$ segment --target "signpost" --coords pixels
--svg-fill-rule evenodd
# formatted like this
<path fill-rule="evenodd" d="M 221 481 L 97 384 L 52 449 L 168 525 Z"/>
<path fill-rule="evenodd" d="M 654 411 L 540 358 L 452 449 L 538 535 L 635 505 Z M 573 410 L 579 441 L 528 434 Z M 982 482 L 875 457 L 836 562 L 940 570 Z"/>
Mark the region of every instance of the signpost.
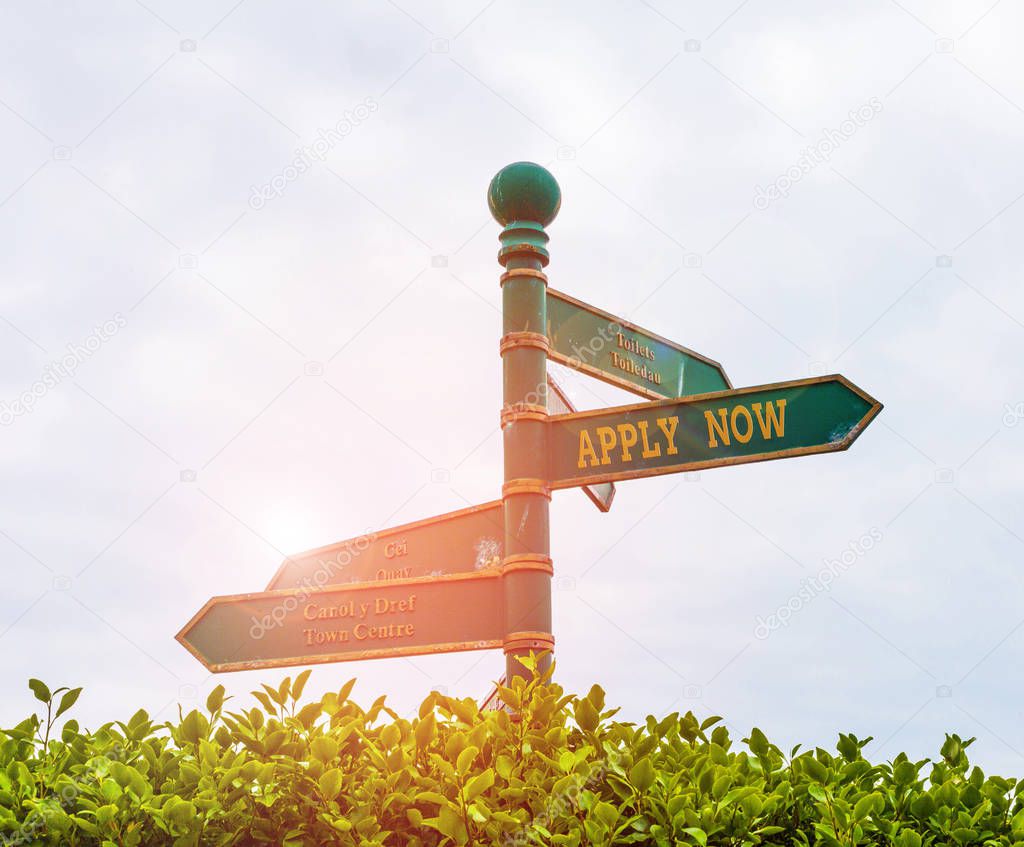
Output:
<path fill-rule="evenodd" d="M 498 262 L 506 269 L 501 276 L 503 336 L 500 343 L 503 371 L 503 404 L 501 418 L 504 446 L 504 482 L 502 488 L 505 523 L 505 634 L 506 678 L 529 674 L 517 657 L 534 651 L 553 652 L 551 601 L 552 560 L 550 556 L 549 502 L 552 494 L 547 479 L 547 363 L 550 346 L 547 335 L 547 278 L 542 269 L 549 263 L 547 226 L 555 219 L 561 204 L 561 191 L 553 176 L 543 168 L 523 162 L 507 166 L 494 176 L 488 190 L 488 205 L 493 216 L 502 226 Z"/>
<path fill-rule="evenodd" d="M 550 470 L 553 489 L 827 452 L 846 450 L 881 409 L 881 404 L 839 375 L 720 392 L 672 401 L 663 401 L 564 415 L 551 419 L 550 446 Z"/>
<path fill-rule="evenodd" d="M 728 389 L 732 387 L 722 367 L 716 362 L 630 322 L 553 289 L 547 289 L 547 334 L 550 347 L 549 357 L 553 360 L 629 391 L 653 399 L 674 398 Z"/>
<path fill-rule="evenodd" d="M 470 572 L 499 565 L 503 555 L 503 521 L 501 500 L 484 504 L 335 543 L 286 558 L 268 585 L 266 590 L 318 587 Z"/>
<path fill-rule="evenodd" d="M 519 162 L 502 169 L 490 183 L 487 204 L 502 228 L 498 258 L 502 266 L 503 334 L 502 338 L 504 474 L 501 500 L 339 542 L 285 559 L 264 593 L 212 598 L 178 634 L 178 640 L 211 671 L 218 672 L 501 647 L 506 656 L 505 680 L 527 674 L 521 655 L 553 651 L 549 503 L 553 490 L 581 486 L 603 512 L 610 508 L 617 481 L 668 473 L 846 450 L 879 412 L 882 405 L 840 375 L 734 389 L 719 364 L 688 349 L 547 286 L 548 238 L 545 230 L 560 209 L 561 192 L 551 173 L 536 164 Z M 579 413 L 546 373 L 549 358 L 647 398 L 649 402 Z"/>

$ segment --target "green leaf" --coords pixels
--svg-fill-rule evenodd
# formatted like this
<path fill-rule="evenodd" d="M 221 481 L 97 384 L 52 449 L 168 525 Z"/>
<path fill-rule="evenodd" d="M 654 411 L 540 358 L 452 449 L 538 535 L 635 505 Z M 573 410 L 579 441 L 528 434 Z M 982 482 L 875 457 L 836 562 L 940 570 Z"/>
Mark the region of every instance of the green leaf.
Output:
<path fill-rule="evenodd" d="M 828 847 L 846 847 L 835 836 L 834 831 L 831 824 L 825 824 L 818 821 L 813 824 L 817 839 L 816 844 L 822 844 Z"/>
<path fill-rule="evenodd" d="M 202 738 L 206 737 L 209 731 L 209 723 L 205 717 L 196 710 L 192 710 L 183 720 L 180 729 L 183 741 L 195 744 Z"/>
<path fill-rule="evenodd" d="M 309 668 L 301 672 L 296 678 L 291 688 L 291 697 L 296 701 L 300 699 L 313 669 Z"/>
<path fill-rule="evenodd" d="M 815 783 L 811 783 L 807 787 L 808 794 L 814 799 L 825 804 L 828 800 L 827 794 L 823 787 Z"/>
<path fill-rule="evenodd" d="M 320 717 L 323 711 L 323 705 L 319 700 L 308 704 L 300 710 L 296 718 L 305 729 L 309 730 Z"/>
<path fill-rule="evenodd" d="M 604 801 L 599 801 L 593 808 L 593 815 L 606 827 L 610 830 L 615 826 L 620 817 L 620 811 L 613 805 Z"/>
<path fill-rule="evenodd" d="M 193 803 L 188 801 L 183 801 L 173 805 L 170 810 L 166 812 L 165 816 L 176 826 L 183 829 L 188 828 L 190 824 L 194 823 L 196 818 L 196 809 Z"/>
<path fill-rule="evenodd" d="M 40 680 L 34 678 L 29 680 L 29 686 L 37 700 L 44 703 L 49 703 L 52 696 L 48 687 Z"/>
<path fill-rule="evenodd" d="M 593 732 L 599 724 L 600 720 L 599 713 L 589 699 L 583 699 L 577 702 L 574 712 L 574 716 L 577 723 L 584 732 Z"/>
<path fill-rule="evenodd" d="M 58 718 L 74 706 L 81 694 L 83 689 L 80 687 L 69 690 L 63 694 L 54 718 Z"/>
<path fill-rule="evenodd" d="M 100 796 L 109 803 L 114 803 L 121 798 L 123 793 L 120 785 L 113 779 L 104 779 L 100 784 Z"/>
<path fill-rule="evenodd" d="M 711 794 L 717 800 L 722 799 L 726 794 L 732 783 L 732 776 L 728 773 L 726 773 L 714 781 Z"/>
<path fill-rule="evenodd" d="M 893 771 L 894 779 L 897 785 L 902 786 L 909 785 L 915 781 L 917 777 L 917 767 L 911 762 L 907 761 L 903 761 L 896 764 Z"/>
<path fill-rule="evenodd" d="M 340 832 L 350 832 L 353 826 L 351 822 L 342 817 L 331 816 L 330 824 L 334 829 Z M 301 841 L 297 842 L 297 847 L 305 842 Z"/>
<path fill-rule="evenodd" d="M 279 752 L 284 744 L 289 739 L 289 731 L 285 730 L 278 730 L 268 734 L 264 741 L 264 751 L 265 755 L 273 755 Z"/>
<path fill-rule="evenodd" d="M 705 831 L 698 827 L 685 827 L 682 831 L 694 838 L 701 847 L 706 847 L 707 843 L 707 835 Z"/>
<path fill-rule="evenodd" d="M 532 654 L 528 655 L 517 655 L 516 659 L 523 667 L 532 672 L 535 672 L 537 668 L 537 658 Z"/>
<path fill-rule="evenodd" d="M 879 795 L 875 794 L 868 794 L 859 799 L 854 807 L 853 818 L 856 822 L 864 819 L 874 811 L 876 799 L 881 799 Z"/>
<path fill-rule="evenodd" d="M 335 799 L 340 793 L 343 783 L 343 772 L 338 768 L 332 768 L 321 775 L 318 781 L 319 788 L 324 797 L 328 799 Z"/>
<path fill-rule="evenodd" d="M 644 793 L 650 788 L 655 779 L 656 774 L 653 766 L 649 758 L 645 756 L 638 761 L 630 770 L 630 781 L 639 793 Z"/>
<path fill-rule="evenodd" d="M 473 763 L 479 754 L 478 748 L 474 746 L 468 746 L 459 753 L 456 763 L 456 769 L 460 776 L 465 776 L 468 772 Z"/>
<path fill-rule="evenodd" d="M 851 734 L 841 734 L 837 747 L 843 758 L 850 762 L 854 761 L 859 757 L 860 751 L 860 747 L 857 743 L 856 738 Z"/>
<path fill-rule="evenodd" d="M 276 711 L 272 702 L 268 695 L 259 691 L 253 691 L 252 695 L 256 698 L 263 708 L 268 714 L 272 714 Z"/>
<path fill-rule="evenodd" d="M 443 806 L 439 810 L 436 827 L 442 834 L 450 838 L 457 844 L 461 845 L 467 843 L 468 837 L 463 820 L 454 810 L 447 806 Z"/>
<path fill-rule="evenodd" d="M 498 774 L 503 780 L 508 780 L 513 772 L 515 763 L 510 756 L 503 754 L 499 754 L 495 761 L 495 768 Z"/>
<path fill-rule="evenodd" d="M 338 692 L 338 699 L 339 703 L 343 703 L 348 700 L 356 682 L 356 678 L 352 678 L 345 683 Z"/>
<path fill-rule="evenodd" d="M 910 805 L 911 811 L 915 818 L 921 820 L 925 820 L 931 817 L 936 808 L 935 802 L 930 794 L 924 793 L 914 799 Z"/>
<path fill-rule="evenodd" d="M 436 721 L 433 714 L 429 714 L 418 722 L 415 731 L 415 737 L 417 745 L 421 750 L 426 749 L 431 743 L 436 736 Z"/>
<path fill-rule="evenodd" d="M 906 829 L 901 830 L 898 836 L 894 841 L 895 847 L 921 847 L 922 843 L 922 836 L 913 830 L 904 828 Z"/>
<path fill-rule="evenodd" d="M 311 744 L 311 751 L 313 756 L 322 762 L 327 763 L 333 761 L 338 754 L 339 750 L 339 743 L 329 736 L 319 736 L 314 738 Z"/>
<path fill-rule="evenodd" d="M 113 804 L 107 804 L 96 809 L 95 818 L 96 824 L 100 831 L 109 829 L 117 814 L 117 806 Z M 103 841 L 104 845 L 109 842 Z"/>
<path fill-rule="evenodd" d="M 467 783 L 464 791 L 465 801 L 470 802 L 482 793 L 490 789 L 495 784 L 495 771 L 489 768 L 488 769 L 470 779 Z"/>
<path fill-rule="evenodd" d="M 94 823 L 86 818 L 76 815 L 71 818 L 77 827 L 87 834 L 95 838 L 99 838 L 99 829 Z"/>
<path fill-rule="evenodd" d="M 206 701 L 206 708 L 211 713 L 219 712 L 222 708 L 225 701 L 225 687 L 222 685 L 218 685 L 209 694 Z"/>
<path fill-rule="evenodd" d="M 751 730 L 750 736 L 747 742 L 752 752 L 760 758 L 766 757 L 770 749 L 770 745 L 763 731 L 756 727 Z"/>
<path fill-rule="evenodd" d="M 754 834 L 761 836 L 771 836 L 786 831 L 785 827 L 774 825 L 762 827 L 756 830 Z"/>
<path fill-rule="evenodd" d="M 828 782 L 828 771 L 826 767 L 819 762 L 811 754 L 806 754 L 798 759 L 802 764 L 804 770 L 814 781 L 824 784 Z"/>

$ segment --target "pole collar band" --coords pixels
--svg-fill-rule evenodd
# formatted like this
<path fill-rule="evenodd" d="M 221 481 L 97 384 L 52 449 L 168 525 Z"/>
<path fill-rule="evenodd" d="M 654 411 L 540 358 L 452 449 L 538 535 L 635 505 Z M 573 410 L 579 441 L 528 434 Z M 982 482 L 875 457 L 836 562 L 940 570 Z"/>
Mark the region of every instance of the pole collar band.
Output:
<path fill-rule="evenodd" d="M 514 259 L 532 259 L 539 262 L 543 266 L 547 265 L 550 257 L 546 248 L 549 238 L 542 224 L 537 222 L 520 220 L 507 223 L 499 237 L 501 245 L 498 255 L 498 260 L 501 265 L 506 267 Z"/>
<path fill-rule="evenodd" d="M 545 406 L 535 404 L 517 403 L 513 407 L 501 409 L 500 420 L 502 427 L 515 422 L 523 420 L 536 421 L 544 423 L 548 418 L 548 412 Z"/>
<path fill-rule="evenodd" d="M 504 639 L 503 646 L 505 654 L 530 651 L 554 651 L 555 641 L 553 634 L 545 632 L 527 631 L 509 633 Z"/>
<path fill-rule="evenodd" d="M 524 554 L 513 554 L 504 558 L 502 564 L 502 573 L 521 571 L 539 571 L 553 576 L 553 562 L 550 556 L 533 553 Z"/>
<path fill-rule="evenodd" d="M 505 334 L 502 338 L 500 344 L 500 352 L 502 356 L 510 350 L 522 347 L 539 349 L 546 354 L 550 351 L 550 345 L 547 336 L 540 333 L 525 331 L 518 331 Z"/>
<path fill-rule="evenodd" d="M 551 499 L 551 489 L 546 480 L 533 478 L 520 478 L 506 481 L 502 487 L 502 493 L 504 498 L 512 495 L 531 494 L 540 495 L 549 500 Z"/>
<path fill-rule="evenodd" d="M 500 277 L 500 284 L 502 285 L 510 279 L 518 277 L 530 277 L 538 279 L 546 286 L 548 283 L 548 279 L 545 273 L 539 269 L 527 268 L 517 268 L 506 270 Z"/>

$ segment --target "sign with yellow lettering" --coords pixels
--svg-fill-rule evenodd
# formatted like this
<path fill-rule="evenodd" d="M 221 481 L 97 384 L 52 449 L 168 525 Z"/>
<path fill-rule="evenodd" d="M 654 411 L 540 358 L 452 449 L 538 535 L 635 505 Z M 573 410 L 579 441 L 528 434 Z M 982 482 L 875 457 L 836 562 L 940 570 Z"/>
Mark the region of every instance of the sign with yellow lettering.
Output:
<path fill-rule="evenodd" d="M 549 443 L 552 488 L 562 488 L 671 473 L 847 449 L 882 408 L 880 404 L 842 376 L 835 375 L 713 393 L 672 401 L 661 401 L 551 417 Z"/>
<path fill-rule="evenodd" d="M 629 391 L 654 399 L 681 397 L 728 389 L 732 387 L 720 364 L 691 350 L 566 294 L 549 288 L 546 296 L 547 330 L 551 359 Z"/>
<path fill-rule="evenodd" d="M 267 590 L 290 589 L 315 589 L 323 586 L 406 579 L 426 576 L 473 572 L 500 564 L 503 554 L 503 508 L 500 500 L 379 531 L 373 532 L 286 558 L 268 585 Z"/>
<path fill-rule="evenodd" d="M 547 406 L 550 414 L 555 415 L 569 414 L 577 411 L 568 396 L 553 377 L 549 374 L 547 378 L 548 385 L 547 400 Z M 609 482 L 591 486 L 583 486 L 582 490 L 600 511 L 605 512 L 610 511 L 616 492 L 614 483 Z"/>
<path fill-rule="evenodd" d="M 212 598 L 177 636 L 177 640 L 213 673 L 422 654 L 498 648 L 502 645 L 504 611 L 500 569 L 493 568 L 476 573 L 383 582 L 315 590 L 295 589 Z"/>

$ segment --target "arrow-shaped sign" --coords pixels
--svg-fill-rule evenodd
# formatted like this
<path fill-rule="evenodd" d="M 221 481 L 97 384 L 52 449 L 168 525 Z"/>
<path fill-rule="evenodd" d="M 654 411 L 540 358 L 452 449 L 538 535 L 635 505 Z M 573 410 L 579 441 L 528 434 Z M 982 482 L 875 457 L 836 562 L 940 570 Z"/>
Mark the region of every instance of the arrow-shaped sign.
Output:
<path fill-rule="evenodd" d="M 847 449 L 883 406 L 842 376 L 834 375 L 720 392 L 682 399 L 646 403 L 551 417 L 549 444 L 552 487 L 557 489 L 671 473 Z"/>
<path fill-rule="evenodd" d="M 339 585 L 472 572 L 500 564 L 503 556 L 503 506 L 499 500 L 349 539 L 287 557 L 267 586 L 267 590 L 290 589 L 312 590 L 328 585 Z"/>
<path fill-rule="evenodd" d="M 683 397 L 727 389 L 732 387 L 720 364 L 656 334 L 561 292 L 548 288 L 546 300 L 547 318 L 547 334 L 550 346 L 549 356 L 553 360 L 629 391 L 654 399 Z"/>
<path fill-rule="evenodd" d="M 177 636 L 177 640 L 212 672 L 221 672 L 502 647 L 504 628 L 504 608 L 500 569 L 493 568 L 477 573 L 371 583 L 312 591 L 298 589 L 212 598 Z"/>

